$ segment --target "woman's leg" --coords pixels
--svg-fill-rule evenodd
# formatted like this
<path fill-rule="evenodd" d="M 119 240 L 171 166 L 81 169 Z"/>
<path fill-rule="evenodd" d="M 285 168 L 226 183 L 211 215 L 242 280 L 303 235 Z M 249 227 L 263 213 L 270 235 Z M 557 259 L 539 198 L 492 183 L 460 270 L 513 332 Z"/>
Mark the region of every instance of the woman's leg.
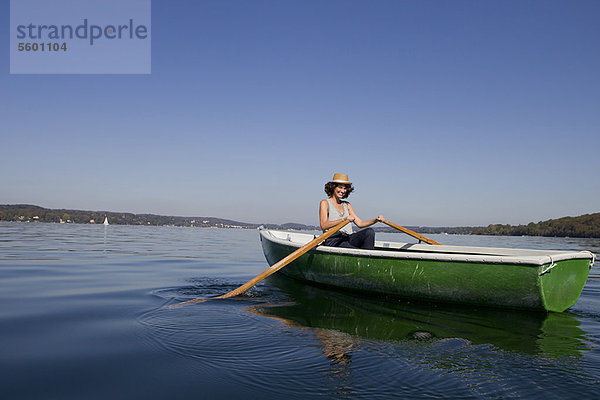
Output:
<path fill-rule="evenodd" d="M 342 232 L 337 232 L 323 242 L 324 247 L 325 246 L 338 247 L 352 247 L 350 246 L 346 246 L 344 245 L 348 243 L 348 239 L 349 235 L 341 233 Z"/>
<path fill-rule="evenodd" d="M 370 250 L 374 249 L 375 235 L 375 231 L 371 228 L 365 228 L 356 232 L 349 236 L 348 240 L 349 244 L 353 247 Z"/>

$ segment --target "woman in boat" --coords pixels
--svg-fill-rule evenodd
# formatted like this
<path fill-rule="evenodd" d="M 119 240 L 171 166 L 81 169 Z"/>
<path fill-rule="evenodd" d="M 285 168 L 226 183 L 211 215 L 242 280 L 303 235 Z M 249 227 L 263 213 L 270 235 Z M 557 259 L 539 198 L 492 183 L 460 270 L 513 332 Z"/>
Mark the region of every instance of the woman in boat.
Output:
<path fill-rule="evenodd" d="M 345 225 L 341 230 L 324 241 L 323 245 L 328 246 L 351 248 L 358 248 L 370 250 L 374 248 L 375 237 L 375 233 L 373 229 L 368 227 L 378 222 L 384 221 L 383 215 L 378 215 L 375 219 L 364 221 L 358 217 L 350 203 L 342 200 L 347 198 L 354 189 L 351 182 L 348 180 L 348 176 L 340 173 L 335 173 L 332 180 L 325 184 L 325 192 L 329 197 L 320 202 L 319 213 L 320 224 L 321 228 L 324 232 L 344 221 L 348 220 L 354 223 L 358 228 L 366 228 L 353 233 L 351 224 Z"/>

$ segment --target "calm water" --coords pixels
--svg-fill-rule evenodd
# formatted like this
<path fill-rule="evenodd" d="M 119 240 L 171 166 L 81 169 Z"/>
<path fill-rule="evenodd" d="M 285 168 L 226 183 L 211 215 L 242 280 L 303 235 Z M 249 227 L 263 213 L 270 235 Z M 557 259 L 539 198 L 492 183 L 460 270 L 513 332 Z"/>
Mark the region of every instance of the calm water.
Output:
<path fill-rule="evenodd" d="M 255 230 L 0 223 L 0 399 L 154 399 L 221 398 L 268 399 L 347 398 L 382 399 L 389 398 L 508 399 L 512 398 L 579 399 L 600 397 L 600 262 L 596 262 L 579 302 L 565 314 L 545 314 L 379 300 L 340 292 L 326 291 L 279 278 L 260 285 L 241 298 L 211 302 L 175 309 L 168 306 L 190 298 L 226 293 L 267 268 Z M 442 235 L 430 235 L 441 243 L 553 249 L 585 249 L 600 254 L 600 240 Z M 411 242 L 409 237 L 399 234 L 378 234 L 379 238 Z"/>

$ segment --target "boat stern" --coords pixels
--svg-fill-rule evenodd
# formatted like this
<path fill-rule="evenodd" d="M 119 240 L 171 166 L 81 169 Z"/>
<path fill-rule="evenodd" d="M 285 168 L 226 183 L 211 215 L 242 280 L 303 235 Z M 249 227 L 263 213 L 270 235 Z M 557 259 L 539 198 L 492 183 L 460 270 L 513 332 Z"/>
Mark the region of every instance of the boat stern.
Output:
<path fill-rule="evenodd" d="M 540 290 L 544 307 L 548 311 L 562 312 L 576 304 L 586 282 L 594 259 L 590 252 L 590 259 L 568 259 L 557 261 L 552 261 L 539 267 L 539 278 Z"/>

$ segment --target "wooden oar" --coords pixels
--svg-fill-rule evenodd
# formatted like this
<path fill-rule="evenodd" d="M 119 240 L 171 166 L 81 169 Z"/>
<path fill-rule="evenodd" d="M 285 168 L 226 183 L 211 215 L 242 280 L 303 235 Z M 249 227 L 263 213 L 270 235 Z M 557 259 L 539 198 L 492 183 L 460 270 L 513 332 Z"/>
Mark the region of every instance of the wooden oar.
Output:
<path fill-rule="evenodd" d="M 391 222 L 386 220 L 381 221 L 383 222 L 389 226 L 401 231 L 419 240 L 429 244 L 436 245 L 441 245 L 441 243 L 439 243 L 433 240 L 428 238 L 408 229 Z"/>
<path fill-rule="evenodd" d="M 329 230 L 298 249 L 281 260 L 245 284 L 225 294 L 216 297 L 206 298 L 197 298 L 180 303 L 174 306 L 175 307 L 192 304 L 195 304 L 214 299 L 224 299 L 236 296 L 246 291 L 261 281 L 284 267 L 310 250 L 334 234 L 350 222 L 351 221 L 343 221 Z"/>

